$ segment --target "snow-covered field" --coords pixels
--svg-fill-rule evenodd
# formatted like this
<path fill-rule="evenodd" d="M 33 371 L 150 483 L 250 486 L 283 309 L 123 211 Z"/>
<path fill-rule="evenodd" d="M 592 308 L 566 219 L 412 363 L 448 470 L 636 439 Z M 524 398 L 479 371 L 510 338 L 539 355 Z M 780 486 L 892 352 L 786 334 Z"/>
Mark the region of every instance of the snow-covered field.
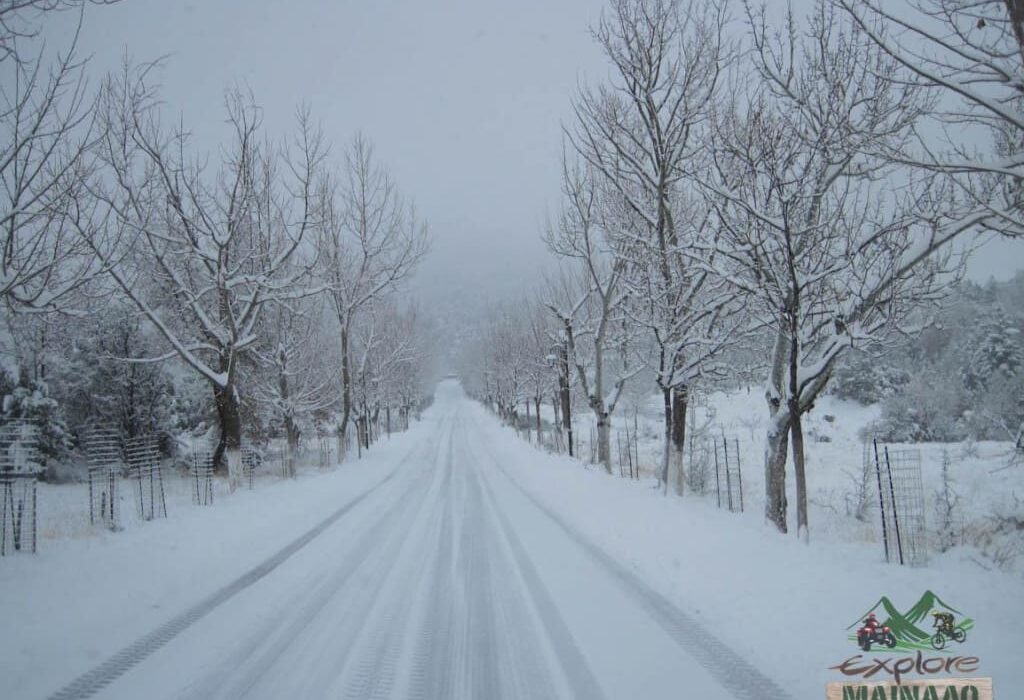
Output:
<path fill-rule="evenodd" d="M 947 457 L 953 491 L 959 498 L 954 514 L 954 533 L 957 547 L 945 556 L 970 559 L 977 566 L 1024 573 L 1024 532 L 1016 537 L 989 537 L 992 515 L 1009 513 L 1020 506 L 1014 499 L 1024 499 L 1024 463 L 1015 463 L 1012 442 L 973 442 L 969 443 L 889 444 L 890 450 L 911 450 L 920 452 L 925 516 L 933 557 L 940 520 L 936 500 L 942 488 L 942 465 Z M 864 521 L 854 517 L 857 504 L 857 483 L 862 473 L 866 447 L 863 438 L 879 415 L 879 408 L 825 396 L 804 419 L 811 539 L 821 542 L 874 543 L 882 553 L 882 537 L 873 472 L 869 473 L 867 507 Z M 739 440 L 746 518 L 760 520 L 764 502 L 763 449 L 767 415 L 763 397 L 756 391 L 716 392 L 702 399 L 696 410 L 697 446 L 710 438 L 728 437 L 730 449 Z M 648 402 L 623 406 L 613 419 L 612 448 L 614 471 L 618 472 L 618 442 L 638 431 L 641 474 L 652 479 L 662 456 L 662 423 L 660 398 L 652 397 Z M 588 411 L 575 415 L 582 442 L 581 453 L 585 461 L 589 460 L 594 420 Z M 791 468 L 787 480 L 791 530 L 795 530 L 795 489 Z M 541 415 L 550 422 L 551 408 L 546 406 Z M 715 502 L 714 483 L 705 500 Z"/>
<path fill-rule="evenodd" d="M 90 522 L 89 497 L 89 486 L 86 481 L 57 484 L 40 483 L 37 488 L 38 534 L 41 548 L 49 548 L 51 541 L 105 536 L 109 528 L 97 514 L 96 522 Z M 195 507 L 195 483 L 189 474 L 164 465 L 162 476 L 167 514 L 174 515 Z M 121 529 L 132 529 L 144 526 L 146 522 L 140 514 L 139 503 L 138 482 L 131 478 L 121 478 L 118 482 L 117 527 Z M 268 459 L 256 469 L 253 484 L 255 490 L 262 490 L 284 480 L 279 459 Z M 318 468 L 319 455 L 313 450 L 308 449 L 294 460 L 298 473 L 315 472 Z M 212 483 L 214 504 L 229 494 L 227 479 L 216 477 Z M 145 508 L 149 510 L 149 482 L 144 492 Z M 337 454 L 332 440 L 331 452 L 332 460 Z M 243 490 L 249 487 L 246 479 Z M 154 480 L 154 495 L 157 488 Z"/>
<path fill-rule="evenodd" d="M 117 533 L 89 524 L 87 488 L 84 484 L 39 487 L 39 552 L 35 555 L 18 555 L 0 559 L 0 619 L 5 623 L 0 638 L 0 675 L 7 690 L 0 697 L 21 698 L 42 697 L 63 682 L 89 669 L 174 615 L 200 601 L 314 526 L 324 515 L 381 480 L 400 455 L 424 435 L 427 424 L 418 424 L 408 433 L 385 442 L 366 460 L 346 464 L 331 472 L 305 471 L 294 481 L 271 476 L 258 480 L 255 491 L 241 490 L 229 495 L 226 483 L 216 481 L 214 506 L 192 506 L 189 480 L 168 473 L 168 517 L 141 524 L 136 516 L 130 483 L 122 481 L 121 502 L 124 530 Z"/>
<path fill-rule="evenodd" d="M 820 505 L 811 509 L 812 541 L 808 547 L 792 536 L 781 536 L 762 522 L 762 483 L 752 449 L 745 463 L 750 465 L 747 512 L 740 514 L 717 509 L 713 498 L 663 498 L 656 493 L 653 480 L 630 481 L 555 455 L 528 456 L 520 445 L 503 442 L 499 449 L 525 487 L 641 576 L 703 622 L 743 656 L 759 660 L 762 669 L 773 669 L 785 686 L 800 688 L 800 698 L 822 697 L 825 682 L 843 679 L 829 668 L 859 651 L 847 638 L 847 627 L 885 595 L 905 609 L 930 590 L 978 621 L 966 648 L 983 660 L 977 675 L 994 676 L 996 690 L 1024 687 L 1024 671 L 1019 662 L 1024 640 L 1024 583 L 1019 574 L 988 570 L 979 552 L 958 547 L 918 569 L 882 563 L 882 548 L 857 522 Z M 1008 488 L 1022 487 L 1021 467 L 989 475 L 986 466 L 997 466 L 1005 445 L 979 445 L 979 457 L 959 462 L 958 485 L 977 500 L 968 505 L 979 515 Z M 832 443 L 813 444 L 809 478 L 815 504 L 843 486 L 842 468 L 860 468 L 861 446 L 853 435 L 836 435 Z M 728 433 L 748 430 L 745 396 L 713 397 Z M 826 425 L 838 432 L 849 419 L 851 427 L 871 419 L 871 412 L 830 400 L 818 408 L 823 414 L 835 409 L 836 421 L 829 425 L 817 415 L 811 425 Z M 924 464 L 933 474 L 940 446 L 926 446 Z M 751 397 L 750 410 L 763 408 Z"/>
<path fill-rule="evenodd" d="M 307 471 L 294 481 L 263 480 L 253 492 L 219 493 L 213 508 L 177 503 L 166 520 L 130 524 L 122 533 L 50 530 L 38 553 L 0 560 L 0 673 L 6 698 L 44 698 L 91 670 L 120 669 L 101 697 L 635 697 L 741 698 L 821 698 L 825 681 L 840 679 L 828 668 L 857 653 L 846 628 L 883 595 L 907 608 L 929 589 L 976 620 L 964 651 L 981 658 L 978 675 L 994 676 L 997 692 L 1024 686 L 1019 650 L 1024 649 L 1024 580 L 1016 573 L 986 569 L 980 554 L 959 546 L 920 569 L 883 564 L 880 547 L 825 505 L 813 509 L 811 545 L 775 533 L 761 521 L 756 462 L 750 457 L 747 513 L 720 511 L 709 497 L 661 497 L 648 477 L 634 482 L 531 447 L 446 381 L 422 423 L 373 449 L 367 458 L 327 472 Z M 871 417 L 822 404 L 823 413 L 835 410 L 833 442 L 813 444 L 811 483 L 816 502 L 842 483 L 841 466 L 860 467 L 860 450 L 853 425 Z M 979 446 L 979 457 L 958 464 L 961 491 L 982 499 L 979 514 L 1004 490 L 1019 485 L 1019 468 L 995 473 L 996 480 L 969 486 L 967 463 L 984 468 L 988 446 Z M 723 397 L 716 416 L 725 420 L 729 400 Z M 122 661 L 104 662 L 128 646 Z M 739 396 L 734 416 L 744 416 Z M 41 501 L 54 509 L 59 497 Z"/>

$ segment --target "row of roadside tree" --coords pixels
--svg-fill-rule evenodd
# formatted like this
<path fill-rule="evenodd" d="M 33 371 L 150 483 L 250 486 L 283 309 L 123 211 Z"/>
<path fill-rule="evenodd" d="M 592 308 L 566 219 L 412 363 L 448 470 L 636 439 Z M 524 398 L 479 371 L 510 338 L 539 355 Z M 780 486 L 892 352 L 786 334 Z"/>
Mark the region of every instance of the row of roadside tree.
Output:
<path fill-rule="evenodd" d="M 562 208 L 548 225 L 544 237 L 560 268 L 537 299 L 493 316 L 466 364 L 472 390 L 507 414 L 522 401 L 580 393 L 596 423 L 599 460 L 611 470 L 610 423 L 628 383 L 651 377 L 664 405 L 664 447 L 659 481 L 681 489 L 686 407 L 694 388 L 757 370 L 764 382 L 766 519 L 781 531 L 788 531 L 787 466 L 791 452 L 795 482 L 797 533 L 808 537 L 803 421 L 851 350 L 875 354 L 927 327 L 935 309 L 955 290 L 978 234 L 1020 237 L 1024 164 L 1024 6 L 1017 0 L 913 0 L 898 7 L 872 0 L 815 0 L 797 9 L 721 0 L 612 0 L 592 32 L 610 67 L 607 80 L 581 87 L 573 99 L 573 119 L 564 126 Z"/>
<path fill-rule="evenodd" d="M 429 331 L 417 309 L 401 295 L 403 285 L 428 250 L 427 226 L 361 135 L 334 152 L 307 108 L 297 109 L 293 132 L 279 139 L 267 134 L 255 96 L 239 88 L 225 91 L 224 112 L 230 135 L 213 155 L 199 150 L 182 124 L 161 103 L 154 64 L 126 65 L 93 89 L 75 42 L 54 54 L 38 36 L 41 26 L 55 10 L 85 12 L 87 3 L 76 0 L 31 0 L 0 4 L 0 65 L 7 88 L 0 95 L 4 138 L 0 148 L 0 297 L 4 306 L 4 419 L 29 418 L 41 423 L 49 457 L 64 457 L 89 425 L 114 423 L 127 435 L 207 428 L 216 448 L 216 462 L 238 483 L 243 436 L 282 435 L 294 448 L 304 431 L 329 429 L 345 440 L 352 430 L 365 448 L 380 420 L 405 422 L 424 394 L 431 351 Z"/>

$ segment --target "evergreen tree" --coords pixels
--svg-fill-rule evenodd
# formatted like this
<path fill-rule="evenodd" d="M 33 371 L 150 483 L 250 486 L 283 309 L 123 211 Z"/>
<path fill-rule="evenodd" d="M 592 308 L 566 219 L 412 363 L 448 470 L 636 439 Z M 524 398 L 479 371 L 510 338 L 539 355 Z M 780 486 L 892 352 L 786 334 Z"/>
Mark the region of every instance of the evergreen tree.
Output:
<path fill-rule="evenodd" d="M 1024 362 L 1024 355 L 1020 343 L 1020 330 L 1011 323 L 1001 308 L 997 307 L 986 314 L 979 327 L 979 336 L 973 344 L 973 350 L 969 357 L 968 365 L 963 369 L 965 384 L 972 391 L 982 391 L 988 388 L 991 381 L 1006 381 L 1016 376 Z"/>
<path fill-rule="evenodd" d="M 66 457 L 72 446 L 72 439 L 66 425 L 61 407 L 57 400 L 51 397 L 48 384 L 41 379 L 31 379 L 21 383 L 3 397 L 2 414 L 0 421 L 5 424 L 14 420 L 25 420 L 31 422 L 38 431 L 38 448 L 42 457 L 48 460 L 60 460 Z"/>

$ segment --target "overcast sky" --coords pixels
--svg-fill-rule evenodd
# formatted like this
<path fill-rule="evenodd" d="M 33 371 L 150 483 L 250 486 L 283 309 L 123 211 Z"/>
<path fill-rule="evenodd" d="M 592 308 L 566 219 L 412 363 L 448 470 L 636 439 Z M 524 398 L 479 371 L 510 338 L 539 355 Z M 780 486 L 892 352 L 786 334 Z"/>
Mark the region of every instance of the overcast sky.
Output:
<path fill-rule="evenodd" d="M 137 63 L 167 55 L 160 77 L 167 109 L 180 114 L 201 147 L 212 148 L 224 134 L 223 91 L 238 82 L 252 87 L 271 135 L 282 135 L 290 125 L 296 105 L 308 102 L 338 154 L 357 129 L 374 141 L 378 154 L 430 224 L 435 246 L 415 285 L 418 292 L 447 299 L 509 298 L 518 288 L 528 294 L 539 264 L 549 264 L 540 236 L 546 214 L 558 203 L 561 130 L 577 81 L 603 77 L 607 71 L 586 29 L 599 15 L 603 0 L 197 0 L 125 0 L 113 6 L 88 8 L 80 47 L 93 58 L 89 69 L 96 79 L 117 66 L 125 53 Z M 987 245 L 972 262 L 970 274 L 974 279 L 1005 278 L 1024 265 L 1024 243 Z M 75 18 L 68 14 L 46 24 L 46 40 L 66 46 Z"/>

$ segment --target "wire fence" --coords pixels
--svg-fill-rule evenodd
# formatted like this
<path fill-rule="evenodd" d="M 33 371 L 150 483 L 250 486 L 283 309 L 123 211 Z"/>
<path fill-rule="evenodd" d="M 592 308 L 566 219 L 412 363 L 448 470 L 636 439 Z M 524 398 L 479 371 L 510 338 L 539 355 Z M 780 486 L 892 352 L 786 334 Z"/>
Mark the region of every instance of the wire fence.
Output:
<path fill-rule="evenodd" d="M 520 438 L 551 453 L 558 454 L 570 453 L 578 458 L 584 457 L 587 464 L 596 465 L 600 462 L 597 430 L 592 425 L 588 427 L 586 436 L 579 430 L 568 432 L 548 421 L 542 421 L 539 429 L 534 421 L 527 425 L 519 421 L 511 423 Z M 609 453 L 612 470 L 624 478 L 640 479 L 642 473 L 653 474 L 653 470 L 647 465 L 642 466 L 638 438 L 639 422 L 634 418 L 634 425 L 609 431 Z"/>
<path fill-rule="evenodd" d="M 147 435 L 127 439 L 125 443 L 125 451 L 130 475 L 135 483 L 137 512 L 143 520 L 152 520 L 159 517 L 167 517 L 166 498 L 158 439 L 156 435 Z"/>
<path fill-rule="evenodd" d="M 731 441 L 723 435 L 720 440 L 712 440 L 712 451 L 714 455 L 716 495 L 716 501 L 719 508 L 727 507 L 730 512 L 744 512 L 744 499 L 739 439 L 734 437 Z"/>
<path fill-rule="evenodd" d="M 0 426 L 0 557 L 16 552 L 36 553 L 37 549 L 37 482 L 40 475 L 42 462 L 38 450 L 38 428 L 31 421 L 17 420 Z"/>
<path fill-rule="evenodd" d="M 111 530 L 118 529 L 120 516 L 119 481 L 124 468 L 120 435 L 116 429 L 108 426 L 95 426 L 87 434 L 85 442 L 88 461 L 89 507 L 91 524 L 103 523 Z"/>
<path fill-rule="evenodd" d="M 213 452 L 210 445 L 204 441 L 193 442 L 190 461 L 190 473 L 192 485 L 192 496 L 194 505 L 211 506 L 214 502 L 214 475 Z"/>
<path fill-rule="evenodd" d="M 688 428 L 684 443 L 687 447 L 678 453 L 670 452 L 671 466 L 669 477 L 679 483 L 674 487 L 680 493 L 686 488 L 699 495 L 714 494 L 717 507 L 740 513 L 745 511 L 745 503 L 740 438 L 724 436 L 712 437 L 715 413 L 703 395 L 695 392 L 692 396 L 688 418 Z M 547 420 L 536 421 L 536 415 L 529 421 L 517 415 L 507 420 L 519 437 L 552 453 L 563 454 L 568 453 L 593 466 L 600 462 L 599 436 L 596 426 L 589 424 L 583 429 L 568 430 Z M 637 479 L 654 476 L 661 480 L 664 454 L 660 452 L 654 459 L 649 454 L 642 456 L 640 445 L 641 424 L 638 410 L 634 410 L 632 416 L 628 416 L 609 432 L 609 459 L 611 471 L 623 478 Z M 703 415 L 699 421 L 696 414 L 699 408 Z"/>
<path fill-rule="evenodd" d="M 877 440 L 872 440 L 872 446 L 883 548 L 886 561 L 903 565 L 922 566 L 927 564 L 928 558 L 926 521 L 920 450 L 909 448 L 894 448 L 887 445 L 880 445 Z"/>
<path fill-rule="evenodd" d="M 848 472 L 855 484 L 854 489 L 844 494 L 847 516 L 865 522 L 874 519 L 881 526 L 881 538 L 886 561 L 913 566 L 924 566 L 928 563 L 929 537 L 934 535 L 937 547 L 956 539 L 963 541 L 964 522 L 953 497 L 948 495 L 941 505 L 942 514 L 935 533 L 928 531 L 920 449 L 883 445 L 873 440 L 865 443 L 860 469 Z M 717 426 L 714 407 L 700 393 L 694 392 L 689 405 L 685 456 L 682 465 L 674 465 L 676 475 L 691 493 L 712 497 L 718 507 L 736 513 L 744 513 L 747 499 L 743 470 L 743 443 L 739 437 L 727 435 Z M 570 454 L 586 464 L 599 464 L 598 429 L 592 424 L 575 425 L 571 431 L 544 419 L 537 423 L 535 414 L 529 423 L 516 416 L 506 419 L 523 439 L 553 453 Z M 612 472 L 624 478 L 660 477 L 662 455 L 642 454 L 639 421 L 635 411 L 631 419 L 616 419 L 615 429 L 609 433 L 609 460 Z"/>
<path fill-rule="evenodd" d="M 87 511 L 75 509 L 84 525 L 118 531 L 129 525 L 168 517 L 168 507 L 191 502 L 195 505 L 209 507 L 231 488 L 228 480 L 216 472 L 214 444 L 206 437 L 189 437 L 176 443 L 171 455 L 161 449 L 161 436 L 155 434 L 125 437 L 117 427 L 95 424 L 82 433 L 81 448 L 85 458 L 84 482 L 70 487 Z M 39 532 L 39 486 L 45 461 L 38 450 L 39 428 L 29 420 L 10 420 L 0 425 L 0 556 L 37 551 Z M 353 432 L 323 431 L 290 445 L 285 438 L 261 444 L 245 441 L 240 448 L 242 483 L 252 491 L 261 479 L 293 478 L 300 472 L 307 469 L 328 470 L 355 456 Z M 379 440 L 408 429 L 411 419 L 419 420 L 419 411 L 400 411 L 387 415 L 372 432 Z M 67 529 L 51 521 L 42 532 L 44 538 Z M 122 514 L 122 506 L 132 509 Z"/>

